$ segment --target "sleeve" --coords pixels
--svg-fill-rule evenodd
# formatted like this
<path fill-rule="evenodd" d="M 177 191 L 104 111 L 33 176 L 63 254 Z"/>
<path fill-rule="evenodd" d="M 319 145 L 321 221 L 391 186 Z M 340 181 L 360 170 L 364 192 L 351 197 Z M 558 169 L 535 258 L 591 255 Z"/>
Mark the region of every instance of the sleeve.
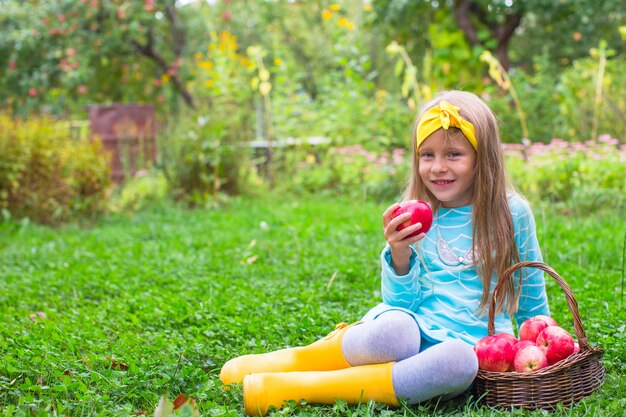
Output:
<path fill-rule="evenodd" d="M 421 268 L 418 258 L 417 251 L 411 245 L 412 254 L 410 258 L 410 268 L 408 274 L 401 276 L 397 275 L 391 263 L 391 250 L 388 244 L 383 250 L 381 256 L 382 271 L 381 274 L 381 291 L 383 302 L 388 305 L 392 306 L 405 308 L 414 311 L 420 303 L 421 295 L 419 276 Z"/>
<path fill-rule="evenodd" d="M 514 315 L 518 325 L 528 318 L 538 315 L 550 315 L 543 271 L 535 268 L 523 268 L 522 270 L 515 273 L 515 283 L 519 282 L 519 273 L 523 273 L 523 278 L 520 294 L 518 311 Z M 534 218 L 531 210 L 527 202 L 517 195 L 511 205 L 515 234 L 515 240 L 519 251 L 520 261 L 532 261 L 543 262 L 542 256 L 536 234 L 536 228 Z"/>

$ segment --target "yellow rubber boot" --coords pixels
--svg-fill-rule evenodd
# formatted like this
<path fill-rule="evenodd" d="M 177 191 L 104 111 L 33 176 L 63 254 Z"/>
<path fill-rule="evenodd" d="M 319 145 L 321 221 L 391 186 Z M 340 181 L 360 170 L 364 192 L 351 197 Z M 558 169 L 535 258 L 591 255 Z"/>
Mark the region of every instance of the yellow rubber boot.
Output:
<path fill-rule="evenodd" d="M 246 414 L 250 416 L 265 416 L 271 406 L 280 408 L 286 400 L 304 400 L 312 404 L 334 404 L 337 399 L 341 399 L 352 405 L 366 402 L 370 400 L 394 406 L 398 405 L 392 382 L 392 369 L 394 362 L 389 363 L 359 366 L 332 371 L 290 372 L 280 373 L 266 373 L 246 375 L 243 384 L 244 406 Z"/>
<path fill-rule="evenodd" d="M 225 384 L 242 382 L 245 375 L 253 373 L 274 372 L 311 371 L 334 370 L 350 367 L 342 352 L 341 342 L 345 331 L 352 326 L 342 323 L 337 326 L 335 330 L 325 337 L 307 346 L 290 348 L 267 353 L 241 356 L 228 361 L 223 366 L 220 373 L 220 380 Z"/>

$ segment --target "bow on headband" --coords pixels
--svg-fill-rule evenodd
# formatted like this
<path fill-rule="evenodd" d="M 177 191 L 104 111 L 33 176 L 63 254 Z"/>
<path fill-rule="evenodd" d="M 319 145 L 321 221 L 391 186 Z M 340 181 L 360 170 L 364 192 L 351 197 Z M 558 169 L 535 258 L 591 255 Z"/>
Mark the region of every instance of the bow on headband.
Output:
<path fill-rule="evenodd" d="M 471 144 L 476 151 L 478 146 L 475 134 L 475 130 L 473 124 L 461 117 L 459 113 L 459 108 L 445 101 L 441 101 L 438 105 L 430 109 L 423 114 L 418 124 L 416 132 L 416 143 L 418 149 L 428 136 L 440 128 L 448 130 L 450 126 L 459 128 Z"/>

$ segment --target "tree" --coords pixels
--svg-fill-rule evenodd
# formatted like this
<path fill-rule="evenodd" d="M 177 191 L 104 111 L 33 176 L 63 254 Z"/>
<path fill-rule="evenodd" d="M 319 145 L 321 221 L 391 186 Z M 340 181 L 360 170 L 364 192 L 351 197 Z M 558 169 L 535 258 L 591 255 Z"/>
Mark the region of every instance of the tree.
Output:
<path fill-rule="evenodd" d="M 74 105 L 88 102 L 131 101 L 164 101 L 167 94 L 182 98 L 187 105 L 194 106 L 194 100 L 186 85 L 186 75 L 183 70 L 186 48 L 186 21 L 194 15 L 177 8 L 175 0 L 155 2 L 151 0 L 138 1 L 122 0 L 54 0 L 45 2 L 4 0 L 0 20 L 0 29 L 3 35 L 0 39 L 0 86 L 0 101 L 18 112 L 23 112 L 45 106 L 52 112 L 61 112 Z"/>
<path fill-rule="evenodd" d="M 596 47 L 601 39 L 605 39 L 609 47 L 621 52 L 624 48 L 617 28 L 626 25 L 626 11 L 621 0 L 507 0 L 460 0 L 435 2 L 420 0 L 380 0 L 375 3 L 378 16 L 377 24 L 384 26 L 388 37 L 406 45 L 408 50 L 423 51 L 432 43 L 425 28 L 432 22 L 443 22 L 446 14 L 454 15 L 457 27 L 463 31 L 470 47 L 478 47 L 492 52 L 506 69 L 521 64 L 532 65 L 532 57 L 544 51 L 559 65 L 569 65 L 573 59 L 585 56 L 591 47 Z"/>

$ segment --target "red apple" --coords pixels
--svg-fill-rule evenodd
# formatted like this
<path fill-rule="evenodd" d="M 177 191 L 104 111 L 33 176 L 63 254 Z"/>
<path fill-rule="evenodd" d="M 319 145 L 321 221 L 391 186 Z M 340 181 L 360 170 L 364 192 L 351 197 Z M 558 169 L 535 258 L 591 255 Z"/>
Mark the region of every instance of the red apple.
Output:
<path fill-rule="evenodd" d="M 543 319 L 533 317 L 524 321 L 521 325 L 519 329 L 519 340 L 529 340 L 535 342 L 539 333 L 549 326 Z"/>
<path fill-rule="evenodd" d="M 550 317 L 551 316 L 543 315 L 536 315 L 538 316 L 534 316 L 534 318 L 538 318 L 543 320 L 550 326 L 558 326 L 557 321 Z"/>
<path fill-rule="evenodd" d="M 513 349 L 509 341 L 505 338 L 493 336 L 486 336 L 478 341 L 474 346 L 474 350 L 477 356 L 480 369 L 492 372 L 504 372 L 508 370 L 513 362 Z"/>
<path fill-rule="evenodd" d="M 507 333 L 499 333 L 494 335 L 496 337 L 502 338 L 508 341 L 511 346 L 512 347 L 513 347 L 520 341 L 512 335 Z"/>
<path fill-rule="evenodd" d="M 514 361 L 514 368 L 516 372 L 529 372 L 546 367 L 548 364 L 547 358 L 544 352 L 537 346 L 531 345 L 532 346 L 527 346 L 519 350 L 515 356 Z"/>
<path fill-rule="evenodd" d="M 397 229 L 399 231 L 418 222 L 422 224 L 421 228 L 406 237 L 412 237 L 422 233 L 426 233 L 430 228 L 433 220 L 432 211 L 429 205 L 423 201 L 419 200 L 410 200 L 399 204 L 401 205 L 392 214 L 392 219 L 404 213 L 411 213 L 411 218 L 398 226 Z"/>
<path fill-rule="evenodd" d="M 519 343 L 519 340 L 512 335 L 507 333 L 498 333 L 493 336 L 498 337 L 508 341 L 514 351 L 515 350 L 515 346 Z M 509 371 L 514 371 L 512 362 L 508 370 Z"/>
<path fill-rule="evenodd" d="M 520 350 L 521 350 L 526 347 L 531 346 L 535 346 L 537 345 L 533 342 L 529 340 L 522 340 L 524 341 L 520 341 L 513 346 L 513 351 L 515 356 Z"/>
<path fill-rule="evenodd" d="M 536 342 L 537 346 L 545 352 L 548 362 L 551 365 L 567 357 L 573 353 L 575 348 L 574 341 L 571 335 L 565 330 L 557 326 L 547 326 L 538 336 Z"/>

